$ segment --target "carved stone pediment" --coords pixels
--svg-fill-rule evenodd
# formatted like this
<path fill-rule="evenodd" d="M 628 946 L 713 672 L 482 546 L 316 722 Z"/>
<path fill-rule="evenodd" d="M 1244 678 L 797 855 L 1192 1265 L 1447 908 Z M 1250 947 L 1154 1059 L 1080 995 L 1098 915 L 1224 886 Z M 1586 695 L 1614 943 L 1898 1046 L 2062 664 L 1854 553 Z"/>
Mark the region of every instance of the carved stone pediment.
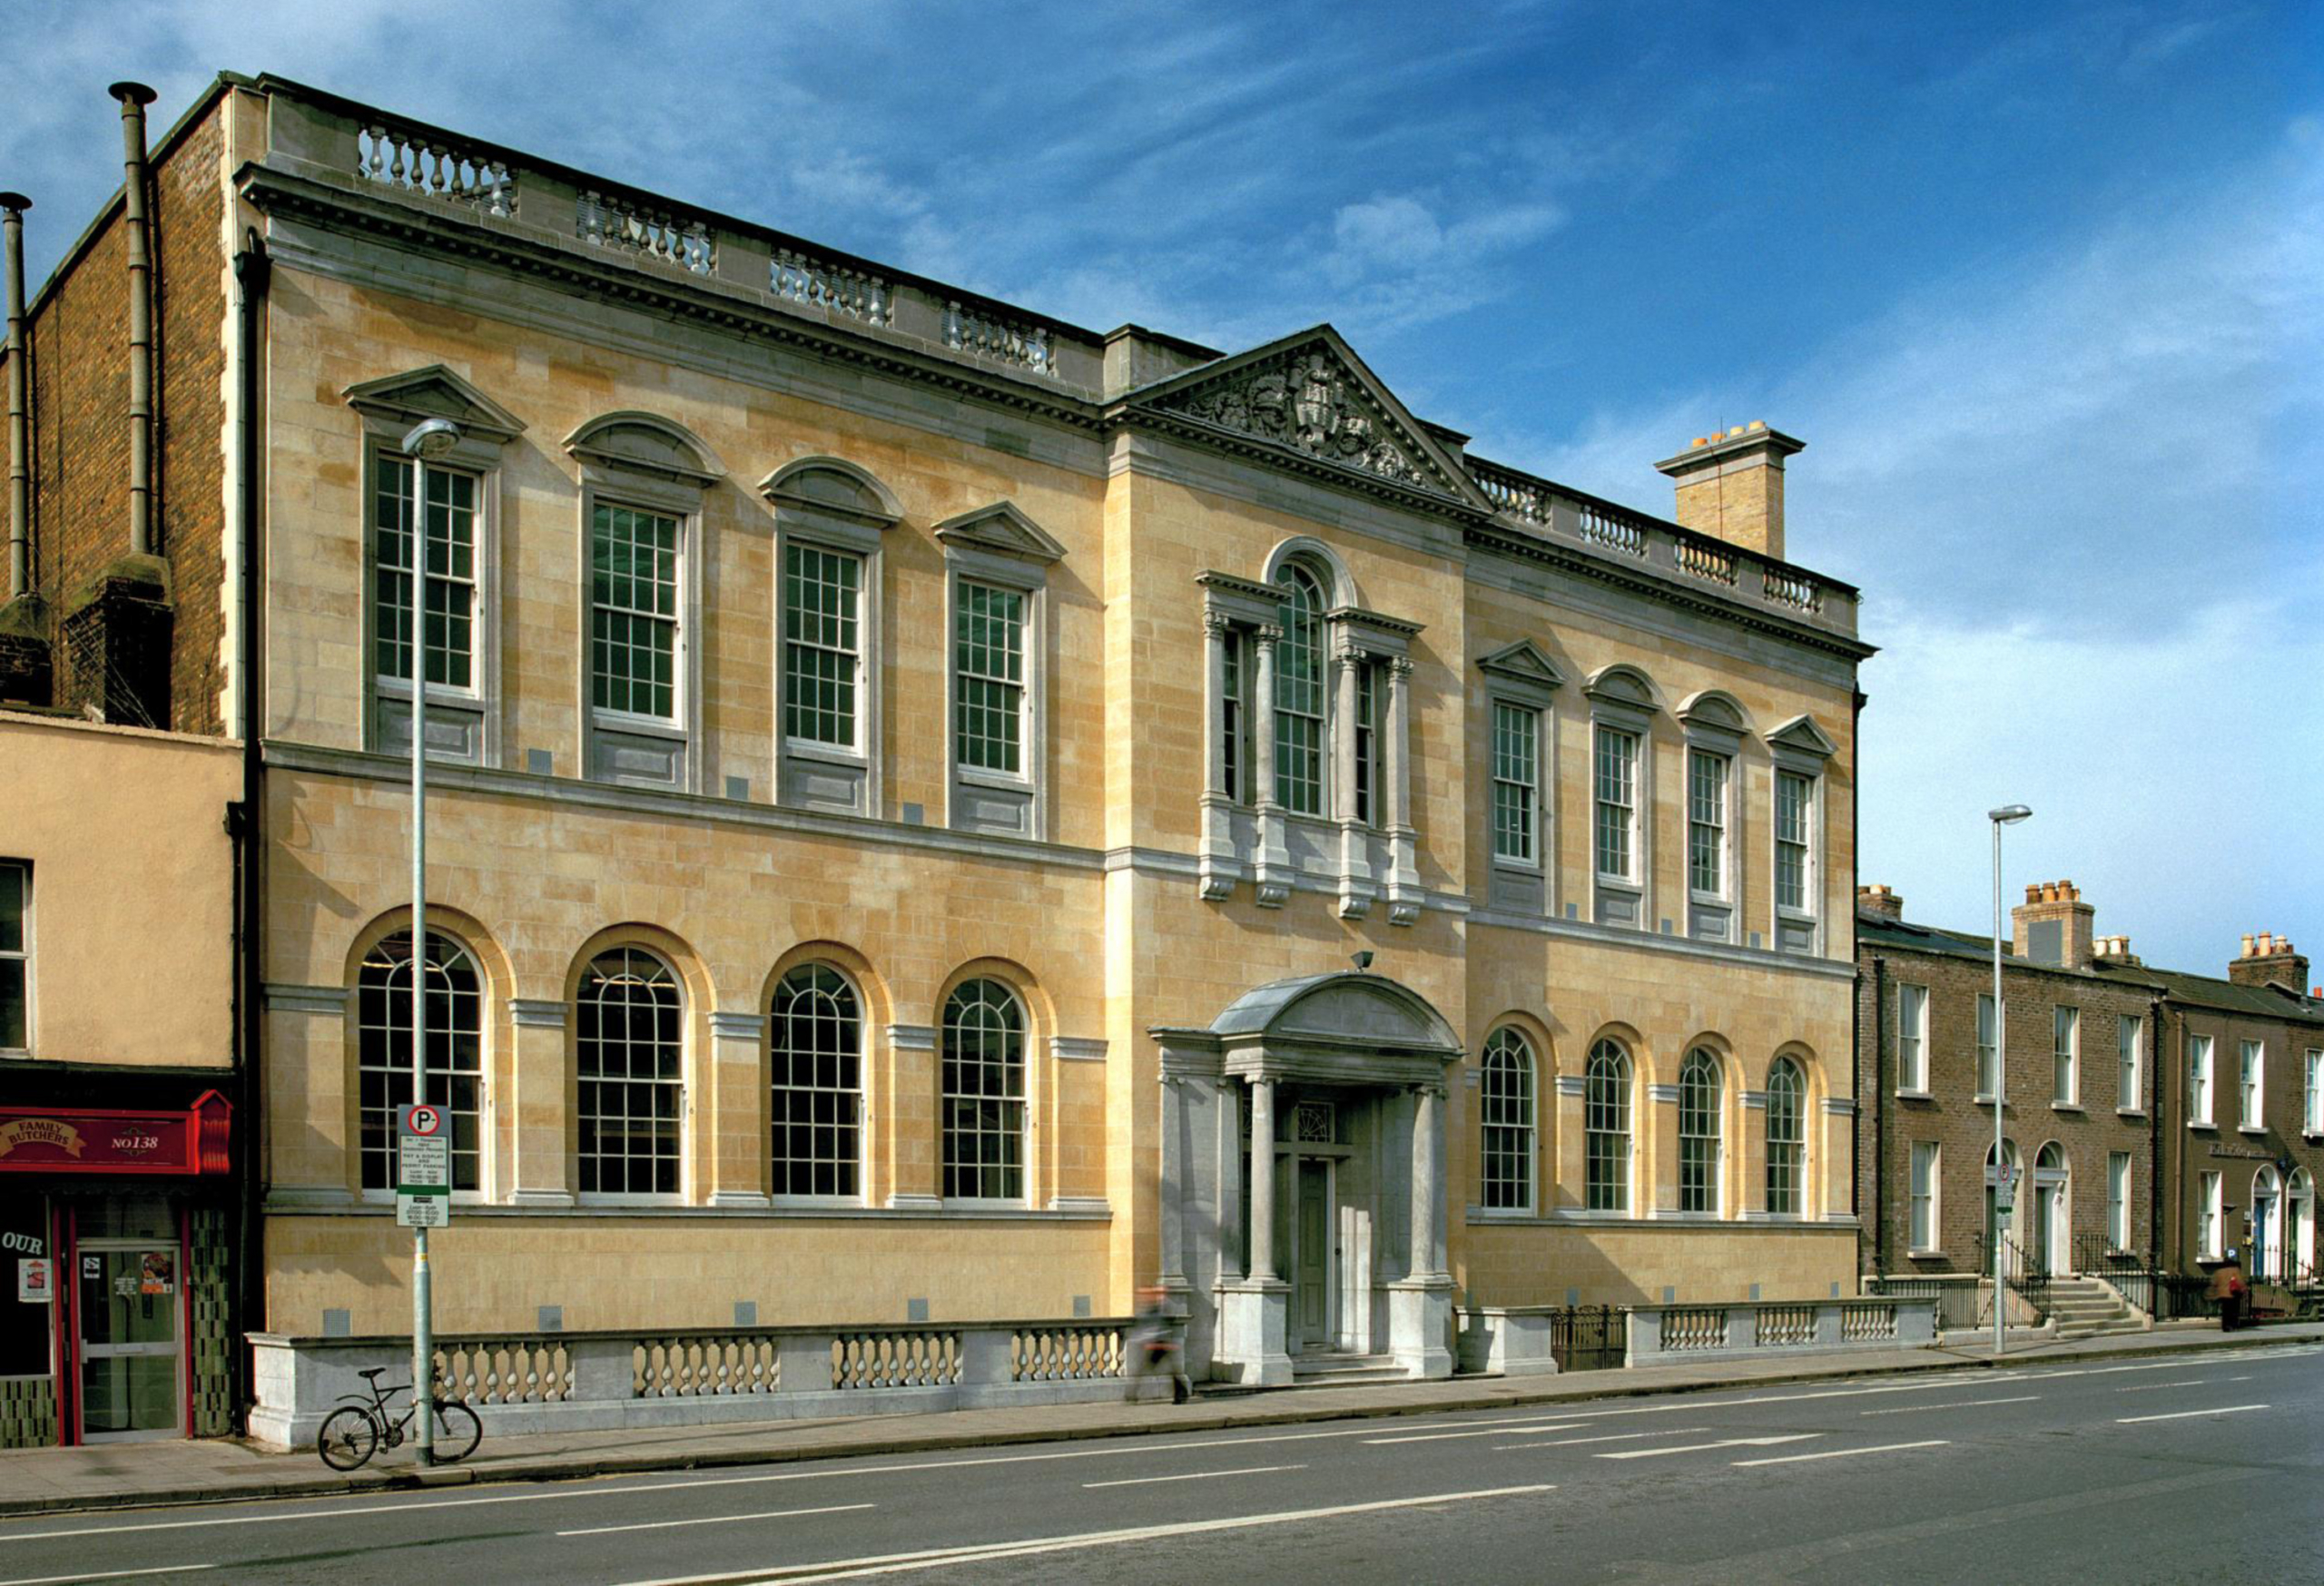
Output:
<path fill-rule="evenodd" d="M 1547 655 L 1529 639 L 1521 639 L 1480 658 L 1477 665 L 1482 671 L 1542 690 L 1552 690 L 1563 685 L 1564 677 Z"/>
<path fill-rule="evenodd" d="M 1810 716 L 1803 714 L 1792 718 L 1768 733 L 1767 741 L 1774 748 L 1817 759 L 1829 759 L 1837 753 L 1837 746 Z"/>
<path fill-rule="evenodd" d="M 502 445 L 524 432 L 525 423 L 441 363 L 394 375 L 360 382 L 346 389 L 342 396 L 358 412 L 393 424 L 411 424 L 432 417 L 451 419 L 468 435 Z"/>
<path fill-rule="evenodd" d="M 635 474 L 704 488 L 724 476 L 724 467 L 704 443 L 678 423 L 651 413 L 627 410 L 604 414 L 586 422 L 566 438 L 564 447 L 571 456 L 615 472 Z"/>
<path fill-rule="evenodd" d="M 1324 327 L 1172 379 L 1133 399 L 1131 406 L 1200 423 L 1229 434 L 1270 442 L 1308 458 L 1479 506 L 1476 489 L 1420 424 L 1370 373 L 1334 331 Z"/>

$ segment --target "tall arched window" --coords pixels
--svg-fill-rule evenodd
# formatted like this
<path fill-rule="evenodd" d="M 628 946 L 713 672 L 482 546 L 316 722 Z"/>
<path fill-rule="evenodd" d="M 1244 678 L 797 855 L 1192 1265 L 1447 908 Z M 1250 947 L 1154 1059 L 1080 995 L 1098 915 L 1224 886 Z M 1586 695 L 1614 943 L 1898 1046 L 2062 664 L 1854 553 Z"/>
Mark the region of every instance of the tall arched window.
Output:
<path fill-rule="evenodd" d="M 1527 1039 L 1514 1028 L 1504 1027 L 1492 1032 L 1482 1051 L 1481 1082 L 1482 1205 L 1488 1209 L 1531 1210 L 1534 1203 L 1535 1118 L 1534 1059 Z"/>
<path fill-rule="evenodd" d="M 1689 1052 L 1681 1071 L 1679 1094 L 1679 1210 L 1683 1213 L 1717 1214 L 1720 1208 L 1720 1171 L 1722 1157 L 1721 1087 L 1718 1055 L 1709 1049 L 1698 1047 Z"/>
<path fill-rule="evenodd" d="M 1585 1166 L 1587 1210 L 1625 1213 L 1630 1210 L 1631 1166 L 1630 1104 L 1631 1069 L 1629 1055 L 1620 1043 L 1609 1038 L 1594 1045 L 1585 1074 Z"/>
<path fill-rule="evenodd" d="M 862 1020 L 857 993 L 843 975 L 826 964 L 803 965 L 786 973 L 775 989 L 770 1012 L 772 1192 L 778 1196 L 855 1197 L 859 1194 Z"/>
<path fill-rule="evenodd" d="M 1767 1090 L 1766 1121 L 1767 1138 L 1767 1210 L 1770 1216 L 1793 1217 L 1801 1216 L 1805 1159 L 1804 1121 L 1806 1084 L 1798 1066 L 1788 1058 L 1778 1059 L 1771 1069 Z"/>
<path fill-rule="evenodd" d="M 427 1070 L 424 1100 L 446 1110 L 450 1122 L 452 1188 L 474 1191 L 481 1187 L 481 1095 L 483 1087 L 480 975 L 468 950 L 440 932 L 428 933 L 423 989 Z M 393 1187 L 398 1114 L 414 1102 L 411 1058 L 411 937 L 408 931 L 386 936 L 367 953 L 359 971 L 358 1005 L 361 1186 L 368 1190 Z"/>
<path fill-rule="evenodd" d="M 1025 1063 L 1025 1020 L 1019 1002 L 1007 988 L 990 980 L 975 980 L 958 987 L 945 1005 L 942 1029 L 942 1193 L 946 1197 L 1020 1200 L 1024 1197 Z"/>
<path fill-rule="evenodd" d="M 684 994 L 668 965 L 649 951 L 625 946 L 603 954 L 590 963 L 580 982 L 576 1009 L 578 1142 L 576 1187 L 586 1195 L 675 1195 L 681 1190 L 682 1130 L 684 1105 L 683 1069 Z"/>
<path fill-rule="evenodd" d="M 1284 567 L 1275 579 L 1283 596 L 1278 610 L 1281 631 L 1275 655 L 1275 801 L 1291 813 L 1325 815 L 1323 794 L 1324 785 L 1326 701 L 1323 615 L 1326 606 L 1320 585 L 1305 568 L 1295 564 Z"/>

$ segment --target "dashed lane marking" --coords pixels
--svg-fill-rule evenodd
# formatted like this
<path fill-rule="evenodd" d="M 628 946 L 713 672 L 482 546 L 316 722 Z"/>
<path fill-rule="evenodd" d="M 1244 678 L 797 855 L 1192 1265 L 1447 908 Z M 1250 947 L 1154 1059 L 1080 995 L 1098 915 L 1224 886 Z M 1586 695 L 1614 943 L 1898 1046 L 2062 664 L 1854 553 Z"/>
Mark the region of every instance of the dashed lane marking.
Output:
<path fill-rule="evenodd" d="M 1129 1485 L 1182 1482 L 1301 1470 L 1309 1468 L 1303 1463 L 1219 1470 L 1147 1477 L 1117 1479 L 1081 1483 L 1085 1489 L 1112 1488 Z"/>
<path fill-rule="evenodd" d="M 1918 1442 L 1830 1451 L 1729 1462 L 1736 1467 L 1760 1466 L 1863 1456 L 1909 1450 L 1949 1446 L 1947 1440 L 1928 1440 Z"/>
<path fill-rule="evenodd" d="M 560 1537 L 581 1537 L 623 1532 L 757 1521 L 773 1520 L 869 1510 L 876 1507 L 872 1502 L 858 1503 L 732 1515 L 723 1515 L 566 1530 L 556 1532 Z"/>

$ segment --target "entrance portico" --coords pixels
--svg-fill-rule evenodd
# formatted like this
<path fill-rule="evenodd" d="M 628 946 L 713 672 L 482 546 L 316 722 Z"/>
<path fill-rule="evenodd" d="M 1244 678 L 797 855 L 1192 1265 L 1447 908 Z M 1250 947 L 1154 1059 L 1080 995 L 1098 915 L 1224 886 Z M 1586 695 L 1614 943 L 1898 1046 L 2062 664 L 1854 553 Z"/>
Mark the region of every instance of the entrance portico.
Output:
<path fill-rule="evenodd" d="M 1205 1029 L 1156 1029 L 1163 1057 L 1162 1286 L 1188 1319 L 1189 1367 L 1198 1375 L 1268 1386 L 1291 1382 L 1295 1355 L 1325 1352 L 1390 1355 L 1413 1377 L 1443 1377 L 1452 1374 L 1452 1281 L 1446 1263 L 1445 1130 L 1446 1069 L 1462 1056 L 1451 1027 L 1424 999 L 1387 977 L 1347 971 L 1276 982 L 1246 993 Z"/>

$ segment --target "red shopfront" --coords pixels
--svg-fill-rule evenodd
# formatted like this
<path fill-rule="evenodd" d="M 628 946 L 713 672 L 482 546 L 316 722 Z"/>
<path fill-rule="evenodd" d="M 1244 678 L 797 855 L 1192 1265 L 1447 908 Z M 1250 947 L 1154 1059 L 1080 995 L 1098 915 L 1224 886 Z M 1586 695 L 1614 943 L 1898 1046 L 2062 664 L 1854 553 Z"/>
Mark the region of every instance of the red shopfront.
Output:
<path fill-rule="evenodd" d="M 224 1286 L 222 1187 L 227 1181 L 231 1108 L 216 1090 L 206 1090 L 183 1110 L 0 1107 L 0 1446 L 173 1438 L 215 1430 L 223 1350 Z"/>

